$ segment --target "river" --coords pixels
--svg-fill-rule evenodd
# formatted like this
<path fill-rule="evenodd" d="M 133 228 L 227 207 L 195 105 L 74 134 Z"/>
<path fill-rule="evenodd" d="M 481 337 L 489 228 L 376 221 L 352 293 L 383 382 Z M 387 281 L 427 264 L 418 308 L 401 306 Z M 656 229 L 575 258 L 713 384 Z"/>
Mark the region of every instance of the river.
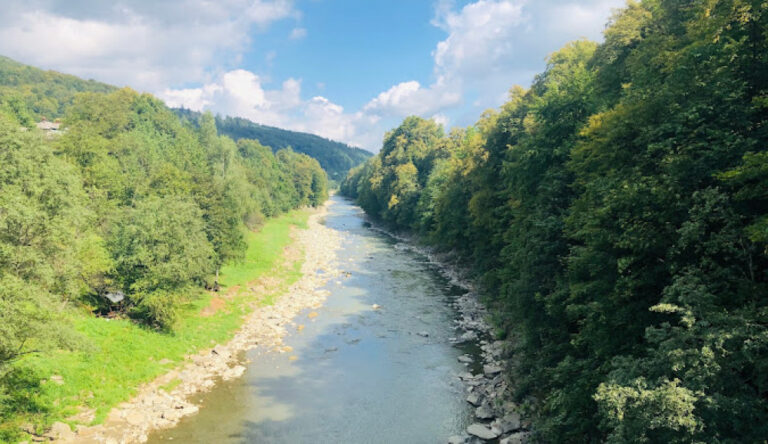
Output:
<path fill-rule="evenodd" d="M 456 375 L 468 370 L 456 359 L 462 354 L 476 352 L 476 344 L 453 346 L 449 339 L 457 334 L 451 326 L 458 315 L 450 302 L 463 291 L 449 283 L 425 257 L 402 247 L 397 240 L 370 228 L 361 209 L 343 198 L 336 196 L 325 221 L 326 226 L 339 231 L 343 239 L 338 258 L 343 275 L 324 286 L 330 293 L 323 308 L 302 312 L 295 320 L 303 329 L 293 328 L 284 342 L 294 350 L 289 353 L 276 353 L 256 348 L 246 354 L 247 370 L 244 376 L 233 381 L 221 382 L 211 391 L 192 400 L 201 405 L 200 413 L 186 418 L 175 428 L 156 432 L 150 436 L 150 443 L 182 442 L 193 443 L 444 443 L 449 436 L 462 434 L 472 419 L 473 411 L 465 400 L 465 389 Z"/>

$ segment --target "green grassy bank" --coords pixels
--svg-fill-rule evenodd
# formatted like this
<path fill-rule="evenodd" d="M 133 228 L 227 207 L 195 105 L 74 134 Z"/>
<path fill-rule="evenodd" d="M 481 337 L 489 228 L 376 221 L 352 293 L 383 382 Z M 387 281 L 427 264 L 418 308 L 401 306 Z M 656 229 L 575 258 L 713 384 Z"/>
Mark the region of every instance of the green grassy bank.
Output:
<path fill-rule="evenodd" d="M 0 442 L 13 442 L 23 438 L 19 432 L 22 424 L 32 424 L 39 432 L 54 422 L 63 421 L 72 424 L 78 422 L 67 418 L 84 411 L 95 413 L 94 425 L 102 422 L 112 407 L 131 398 L 139 386 L 178 366 L 185 356 L 228 340 L 242 324 L 244 317 L 257 305 L 270 303 L 300 277 L 301 254 L 286 261 L 284 251 L 291 243 L 291 227 L 306 228 L 310 210 L 297 210 L 267 222 L 259 231 L 247 235 L 248 250 L 243 261 L 223 267 L 221 274 L 222 288 L 218 294 L 204 293 L 183 307 L 179 322 L 171 333 L 158 332 L 125 319 L 98 318 L 87 312 L 74 312 L 70 314 L 72 324 L 82 336 L 82 346 L 75 351 L 60 351 L 43 355 L 31 355 L 16 364 L 26 369 L 11 388 L 11 398 L 5 401 L 18 413 L 12 420 L 0 425 Z M 247 284 L 268 276 L 271 284 L 252 292 Z"/>

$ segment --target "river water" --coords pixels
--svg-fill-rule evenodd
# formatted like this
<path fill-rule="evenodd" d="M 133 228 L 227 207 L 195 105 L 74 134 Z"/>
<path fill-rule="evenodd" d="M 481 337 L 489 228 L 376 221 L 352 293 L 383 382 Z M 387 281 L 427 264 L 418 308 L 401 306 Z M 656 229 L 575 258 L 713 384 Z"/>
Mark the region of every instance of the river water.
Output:
<path fill-rule="evenodd" d="M 325 221 L 326 226 L 339 231 L 343 238 L 338 260 L 344 275 L 330 281 L 325 287 L 330 293 L 323 307 L 315 310 L 317 316 L 309 317 L 310 309 L 300 314 L 294 321 L 305 326 L 302 330 L 291 328 L 284 341 L 294 351 L 282 354 L 255 349 L 247 353 L 247 373 L 237 380 L 219 383 L 214 389 L 193 401 L 202 403 L 200 413 L 186 418 L 175 428 L 154 433 L 149 443 L 183 442 L 191 443 L 444 443 L 450 435 L 462 435 L 473 416 L 463 387 L 456 375 L 467 370 L 457 359 L 459 355 L 475 350 L 473 343 L 457 348 L 448 339 L 457 333 L 451 328 L 457 315 L 450 302 L 463 291 L 451 285 L 425 257 L 407 250 L 395 240 L 368 227 L 362 210 L 341 197 L 333 197 L 334 202 Z M 373 310 L 373 303 L 382 307 Z"/>

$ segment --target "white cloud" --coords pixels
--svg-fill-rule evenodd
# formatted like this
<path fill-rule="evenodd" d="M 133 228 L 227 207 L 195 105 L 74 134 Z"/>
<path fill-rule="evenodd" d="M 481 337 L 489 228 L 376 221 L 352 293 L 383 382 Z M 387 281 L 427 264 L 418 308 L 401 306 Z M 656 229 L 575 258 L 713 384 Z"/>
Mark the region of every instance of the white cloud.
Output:
<path fill-rule="evenodd" d="M 442 125 L 446 131 L 449 127 L 450 120 L 449 117 L 443 114 L 438 113 L 432 116 L 431 119 L 435 121 L 437 124 Z"/>
<path fill-rule="evenodd" d="M 93 0 L 70 2 L 62 0 L 8 0 L 3 2 L 3 13 L 0 19 L 0 53 L 37 66 L 55 69 L 89 78 L 151 91 L 159 90 L 169 85 L 205 81 L 215 66 L 237 62 L 249 43 L 251 32 L 265 29 L 272 23 L 281 20 L 300 17 L 291 0 L 225 0 L 214 2 L 206 0 L 167 0 L 160 2 L 144 0 L 108 2 Z"/>
<path fill-rule="evenodd" d="M 214 81 L 197 88 L 175 89 L 166 89 L 158 95 L 170 106 L 190 108 L 197 111 L 208 110 L 223 114 L 243 117 L 258 123 L 317 134 L 330 139 L 343 141 L 358 146 L 371 148 L 380 143 L 380 138 L 383 131 L 376 125 L 380 117 L 362 112 L 348 113 L 339 105 L 322 96 L 317 96 L 306 100 L 301 98 L 301 81 L 291 78 L 283 82 L 279 89 L 264 88 L 263 81 L 258 75 L 246 70 L 234 70 L 222 74 Z"/>
<path fill-rule="evenodd" d="M 304 28 L 295 28 L 291 31 L 290 38 L 290 39 L 295 40 L 299 40 L 304 38 L 307 34 L 307 30 Z"/>
<path fill-rule="evenodd" d="M 623 6 L 625 0 L 586 0 L 580 1 L 534 0 L 479 0 L 457 9 L 453 0 L 439 0 L 435 7 L 435 16 L 431 23 L 448 33 L 446 38 L 437 44 L 432 54 L 434 82 L 425 87 L 415 81 L 402 82 L 381 93 L 365 106 L 366 111 L 402 117 L 411 114 L 426 116 L 450 111 L 463 103 L 470 103 L 477 111 L 500 105 L 506 99 L 508 89 L 517 83 L 527 87 L 535 74 L 544 70 L 546 56 L 569 41 L 582 37 L 598 39 L 612 8 Z M 460 124 L 471 123 L 460 118 Z"/>
<path fill-rule="evenodd" d="M 450 35 L 439 43 L 434 52 L 435 69 L 439 74 L 451 77 L 484 76 L 490 71 L 497 71 L 507 67 L 516 47 L 519 43 L 515 38 L 520 25 L 524 23 L 522 3 L 509 1 L 490 1 L 482 0 L 465 6 L 460 12 L 449 12 L 433 21 Z"/>

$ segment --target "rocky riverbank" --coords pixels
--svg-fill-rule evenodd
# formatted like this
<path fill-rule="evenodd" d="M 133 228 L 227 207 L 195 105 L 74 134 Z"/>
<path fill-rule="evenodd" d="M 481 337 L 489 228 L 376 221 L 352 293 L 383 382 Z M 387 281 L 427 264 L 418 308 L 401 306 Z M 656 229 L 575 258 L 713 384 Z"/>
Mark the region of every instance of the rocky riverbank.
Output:
<path fill-rule="evenodd" d="M 322 288 L 328 280 L 339 275 L 336 258 L 341 239 L 337 231 L 325 227 L 321 222 L 333 202 L 329 201 L 308 219 L 308 229 L 295 231 L 295 245 L 304 252 L 304 262 L 302 266 L 302 277 L 271 305 L 256 308 L 230 342 L 188 357 L 186 364 L 141 387 L 137 396 L 112 410 L 103 424 L 90 427 L 81 426 L 73 433 L 66 424 L 56 423 L 44 440 L 54 439 L 61 443 L 139 443 L 147 441 L 149 431 L 173 427 L 184 417 L 196 413 L 200 408 L 190 401 L 193 395 L 210 390 L 218 380 L 226 380 L 239 377 L 246 371 L 241 358 L 244 351 L 257 347 L 280 353 L 289 352 L 282 342 L 289 326 L 297 327 L 292 320 L 303 309 L 321 307 L 328 294 Z"/>
<path fill-rule="evenodd" d="M 458 297 L 453 304 L 460 316 L 455 321 L 456 336 L 451 339 L 454 344 L 459 345 L 474 341 L 479 343 L 481 351 L 477 357 L 466 353 L 458 358 L 469 370 L 456 376 L 464 383 L 466 391 L 466 401 L 475 408 L 475 422 L 468 426 L 465 434 L 452 436 L 446 441 L 450 444 L 496 442 L 503 444 L 521 444 L 529 441 L 530 434 L 530 423 L 521 419 L 521 408 L 512 401 L 507 369 L 504 363 L 509 354 L 510 346 L 507 342 L 494 339 L 485 306 L 479 301 L 478 292 L 473 282 L 452 255 L 439 253 L 432 249 L 419 246 L 417 240 L 411 237 L 392 233 L 380 227 L 372 227 L 400 241 L 399 248 L 410 250 L 426 257 L 452 285 L 464 289 L 465 293 Z"/>

